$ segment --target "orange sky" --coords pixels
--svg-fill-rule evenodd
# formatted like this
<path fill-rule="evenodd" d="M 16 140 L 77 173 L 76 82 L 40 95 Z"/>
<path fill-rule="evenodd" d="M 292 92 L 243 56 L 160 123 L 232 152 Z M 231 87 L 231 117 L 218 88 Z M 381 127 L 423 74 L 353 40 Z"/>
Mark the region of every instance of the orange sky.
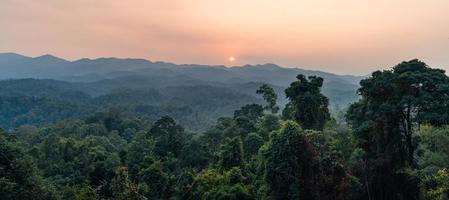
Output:
<path fill-rule="evenodd" d="M 140 57 L 154 61 L 159 60 L 181 63 L 215 64 L 234 65 L 264 63 L 275 63 L 283 66 L 322 70 L 344 74 L 366 74 L 376 69 L 385 68 L 404 60 L 419 58 L 432 66 L 449 70 L 449 0 L 242 0 L 229 0 L 223 1 L 205 0 L 0 0 L 0 52 L 13 52 L 33 56 L 50 53 L 71 60 L 87 57 L 115 56 L 120 57 Z M 231 56 L 235 57 L 234 63 L 228 62 Z"/>

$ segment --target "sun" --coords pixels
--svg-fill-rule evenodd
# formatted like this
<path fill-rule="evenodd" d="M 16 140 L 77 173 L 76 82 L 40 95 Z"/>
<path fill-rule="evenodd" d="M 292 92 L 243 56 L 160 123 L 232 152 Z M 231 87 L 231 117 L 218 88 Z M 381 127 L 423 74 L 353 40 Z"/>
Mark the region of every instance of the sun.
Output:
<path fill-rule="evenodd" d="M 229 57 L 229 61 L 232 62 L 236 59 L 233 57 Z"/>

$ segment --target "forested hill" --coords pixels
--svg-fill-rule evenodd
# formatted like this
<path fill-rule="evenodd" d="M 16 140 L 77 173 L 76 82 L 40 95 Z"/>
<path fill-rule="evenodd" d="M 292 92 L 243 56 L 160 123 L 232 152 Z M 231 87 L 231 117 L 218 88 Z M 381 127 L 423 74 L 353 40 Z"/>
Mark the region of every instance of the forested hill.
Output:
<path fill-rule="evenodd" d="M 62 120 L 82 118 L 101 111 L 113 109 L 129 116 L 138 116 L 153 121 L 165 115 L 172 116 L 189 130 L 204 130 L 215 122 L 218 117 L 232 116 L 234 111 L 244 105 L 254 103 L 260 103 L 263 99 L 254 92 L 263 84 L 267 84 L 272 87 L 279 98 L 278 103 L 282 109 L 287 102 L 284 91 L 295 78 L 297 74 L 312 75 L 324 77 L 323 93 L 330 98 L 330 109 L 335 110 L 341 110 L 357 99 L 356 90 L 361 77 L 351 76 L 343 76 L 317 71 L 311 71 L 294 68 L 283 68 L 273 64 L 255 65 L 228 68 L 223 66 L 189 65 L 179 65 L 162 62 L 153 62 L 141 59 L 125 59 L 111 58 L 83 59 L 75 61 L 69 61 L 49 55 L 32 58 L 12 53 L 2 53 L 0 57 L 0 127 L 8 129 L 14 128 L 24 125 L 31 125 L 40 126 Z"/>
<path fill-rule="evenodd" d="M 34 58 L 12 53 L 0 53 L 0 79 L 16 79 L 27 78 L 52 79 L 73 82 L 89 83 L 90 94 L 97 95 L 108 93 L 111 89 L 124 88 L 156 88 L 203 85 L 217 87 L 231 87 L 238 86 L 238 92 L 253 96 L 254 90 L 263 83 L 269 83 L 278 94 L 281 106 L 287 102 L 282 91 L 295 79 L 297 74 L 312 75 L 324 78 L 323 93 L 330 98 L 331 108 L 344 108 L 357 99 L 356 92 L 359 81 L 364 77 L 339 75 L 318 71 L 313 71 L 296 68 L 283 68 L 274 64 L 250 65 L 228 68 L 224 66 L 190 65 L 180 65 L 163 62 L 153 62 L 142 59 L 99 58 L 95 59 L 82 59 L 74 61 L 69 61 L 50 55 L 45 55 Z"/>
<path fill-rule="evenodd" d="M 1 126 L 10 127 L 26 124 L 17 128 L 5 130 L 0 127 L 0 199 L 11 200 L 170 200 L 174 199 L 187 200 L 199 199 L 210 200 L 362 200 L 448 200 L 449 191 L 449 79 L 444 70 L 432 68 L 417 59 L 400 63 L 389 70 L 376 71 L 360 82 L 359 99 L 343 112 L 347 123 L 340 123 L 329 111 L 329 100 L 321 91 L 324 78 L 299 74 L 284 92 L 288 100 L 284 108 L 279 107 L 275 89 L 264 83 L 253 92 L 263 99 L 241 93 L 255 84 L 235 83 L 227 87 L 206 85 L 170 86 L 166 85 L 162 88 L 115 88 L 114 81 L 102 81 L 77 83 L 46 79 L 23 79 L 1 81 Z M 96 90 L 107 93 L 93 95 Z"/>

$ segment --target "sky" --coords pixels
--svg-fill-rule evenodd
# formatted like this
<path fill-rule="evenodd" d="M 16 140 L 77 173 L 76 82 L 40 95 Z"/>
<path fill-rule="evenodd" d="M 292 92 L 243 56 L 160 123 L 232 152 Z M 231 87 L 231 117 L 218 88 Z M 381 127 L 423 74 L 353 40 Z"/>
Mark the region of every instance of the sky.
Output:
<path fill-rule="evenodd" d="M 13 52 L 29 56 L 36 56 L 50 54 L 70 60 L 101 57 L 144 58 L 153 61 L 165 61 L 177 63 L 186 63 L 224 65 L 228 66 L 250 64 L 274 63 L 286 67 L 296 67 L 345 74 L 363 75 L 378 69 L 387 69 L 402 61 L 417 58 L 425 62 L 430 66 L 449 70 L 449 0 L 228 0 L 224 1 L 208 0 L 0 0 L 0 52 Z M 230 57 L 234 57 L 234 61 L 230 62 Z"/>

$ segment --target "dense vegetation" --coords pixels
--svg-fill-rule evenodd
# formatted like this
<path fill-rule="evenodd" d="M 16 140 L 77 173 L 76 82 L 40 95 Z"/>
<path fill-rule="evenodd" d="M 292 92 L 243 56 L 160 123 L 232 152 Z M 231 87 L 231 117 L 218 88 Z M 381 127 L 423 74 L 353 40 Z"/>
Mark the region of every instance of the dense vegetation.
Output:
<path fill-rule="evenodd" d="M 153 91 L 131 90 L 94 97 L 86 96 L 66 89 L 74 86 L 68 85 L 54 95 L 61 88 L 56 87 L 46 90 L 10 90 L 17 87 L 3 86 L 2 113 L 22 113 L 23 119 L 40 112 L 31 110 L 25 105 L 42 102 L 42 108 L 50 107 L 55 112 L 62 111 L 57 107 L 62 104 L 71 105 L 74 110 L 67 110 L 67 120 L 56 119 L 50 123 L 38 126 L 26 125 L 0 132 L 0 198 L 7 199 L 218 199 L 226 200 L 241 199 L 296 199 L 319 200 L 368 199 L 377 200 L 410 199 L 449 199 L 449 79 L 442 70 L 429 68 L 426 64 L 416 59 L 396 65 L 392 70 L 378 71 L 360 82 L 359 100 L 351 105 L 345 113 L 329 113 L 329 99 L 322 93 L 323 77 L 299 75 L 284 91 L 288 102 L 281 113 L 277 101 L 278 95 L 270 85 L 263 85 L 253 92 L 261 96 L 264 101 L 252 102 L 237 108 L 230 117 L 221 117 L 203 131 L 183 128 L 185 121 L 172 119 L 171 113 L 153 120 L 147 116 L 156 112 L 158 107 L 147 109 L 148 115 L 131 115 L 127 113 L 134 105 L 122 102 L 136 102 L 157 101 L 166 102 L 165 95 Z M 226 106 L 225 96 L 216 95 L 216 104 L 213 92 L 206 90 L 202 94 L 201 89 L 192 90 L 193 111 L 210 102 L 207 106 Z M 180 99 L 160 106 L 179 106 Z M 125 109 L 107 109 L 105 105 L 116 105 Z M 2 124 L 12 123 L 7 116 L 2 116 Z M 42 109 L 43 114 L 52 116 L 53 112 Z M 18 98 L 14 95 L 24 95 L 28 98 Z M 181 108 L 172 108 L 176 113 Z M 347 122 L 341 119 L 344 114 Z"/>
<path fill-rule="evenodd" d="M 25 125 L 43 126 L 66 119 L 74 119 L 85 118 L 98 112 L 112 109 L 120 111 L 124 115 L 141 117 L 153 122 L 163 116 L 168 115 L 174 118 L 191 130 L 204 130 L 215 122 L 219 117 L 232 115 L 233 111 L 246 104 L 262 102 L 262 100 L 255 97 L 237 92 L 227 88 L 208 86 L 187 86 L 167 87 L 159 89 L 148 88 L 136 89 L 114 89 L 105 94 L 94 96 L 90 95 L 87 90 L 92 90 L 97 88 L 84 88 L 78 83 L 73 83 L 44 79 L 21 79 L 0 81 L 0 126 L 6 129 L 16 128 Z"/>

